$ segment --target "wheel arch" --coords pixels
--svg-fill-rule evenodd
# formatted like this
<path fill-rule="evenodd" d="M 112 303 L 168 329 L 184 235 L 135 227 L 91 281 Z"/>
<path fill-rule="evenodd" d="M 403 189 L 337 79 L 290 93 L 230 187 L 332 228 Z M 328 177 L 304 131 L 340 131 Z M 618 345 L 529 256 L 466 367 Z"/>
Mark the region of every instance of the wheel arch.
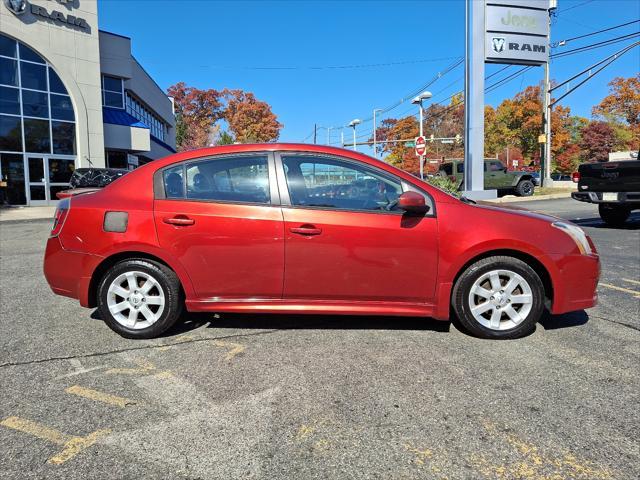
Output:
<path fill-rule="evenodd" d="M 516 187 L 520 182 L 524 180 L 528 180 L 532 182 L 534 185 L 535 187 L 535 183 L 532 176 L 530 175 L 523 175 L 515 178 L 515 182 L 513 186 Z"/>
<path fill-rule="evenodd" d="M 471 258 L 459 268 L 453 280 L 449 301 L 451 305 L 454 288 L 460 277 L 471 265 L 483 259 L 494 256 L 506 256 L 515 258 L 523 261 L 533 268 L 540 278 L 543 284 L 546 299 L 545 306 L 550 309 L 553 302 L 554 294 L 553 284 L 551 275 L 547 268 L 534 256 L 520 250 L 504 249 L 497 249 L 483 252 Z"/>
<path fill-rule="evenodd" d="M 172 270 L 177 276 L 180 282 L 181 293 L 184 296 L 191 292 L 191 288 L 190 281 L 186 281 L 179 271 L 170 264 L 164 259 L 150 253 L 142 251 L 130 250 L 132 251 L 123 251 L 117 252 L 103 259 L 101 263 L 95 268 L 91 276 L 88 287 L 86 303 L 88 308 L 93 308 L 97 307 L 97 292 L 100 281 L 106 272 L 113 266 L 121 261 L 133 259 L 142 259 L 151 260 L 161 264 Z"/>

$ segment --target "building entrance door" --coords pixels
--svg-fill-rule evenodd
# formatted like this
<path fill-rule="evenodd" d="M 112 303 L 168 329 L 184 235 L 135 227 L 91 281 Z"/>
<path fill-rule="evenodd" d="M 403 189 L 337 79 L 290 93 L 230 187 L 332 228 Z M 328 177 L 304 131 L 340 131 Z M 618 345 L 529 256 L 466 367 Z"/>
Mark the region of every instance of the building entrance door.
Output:
<path fill-rule="evenodd" d="M 27 155 L 26 160 L 28 175 L 28 183 L 29 205 L 33 206 L 50 205 L 55 205 L 58 201 L 56 193 L 69 187 L 69 181 L 74 170 L 75 166 L 75 157 L 66 158 L 58 156 L 40 155 Z"/>
<path fill-rule="evenodd" d="M 25 187 L 25 177 L 24 158 L 22 154 L 8 153 L 0 153 L 0 205 L 25 205 L 27 202 Z"/>

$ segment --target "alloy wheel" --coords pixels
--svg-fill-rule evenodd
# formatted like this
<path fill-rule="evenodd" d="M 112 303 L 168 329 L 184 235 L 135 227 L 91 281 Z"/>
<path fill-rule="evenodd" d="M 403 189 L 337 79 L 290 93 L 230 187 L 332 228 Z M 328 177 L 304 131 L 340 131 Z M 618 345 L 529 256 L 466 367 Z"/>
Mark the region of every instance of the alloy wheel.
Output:
<path fill-rule="evenodd" d="M 509 270 L 492 270 L 482 275 L 473 283 L 468 296 L 470 311 L 476 321 L 485 327 L 494 330 L 508 330 L 514 328 L 525 320 L 531 311 L 533 303 L 533 296 L 531 286 L 521 275 Z"/>
<path fill-rule="evenodd" d="M 159 320 L 165 308 L 165 294 L 159 282 L 149 274 L 139 271 L 128 271 L 115 278 L 109 286 L 107 294 L 107 304 L 109 311 L 115 320 L 124 327 L 137 330 L 149 327 Z"/>

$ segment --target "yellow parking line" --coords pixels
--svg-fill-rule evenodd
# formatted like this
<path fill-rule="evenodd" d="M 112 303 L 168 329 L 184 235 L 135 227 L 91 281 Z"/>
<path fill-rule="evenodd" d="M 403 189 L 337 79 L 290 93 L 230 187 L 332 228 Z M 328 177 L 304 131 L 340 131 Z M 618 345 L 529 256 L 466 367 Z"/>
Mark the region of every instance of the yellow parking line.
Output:
<path fill-rule="evenodd" d="M 56 455 L 48 459 L 46 463 L 57 464 L 62 464 L 76 456 L 78 453 L 94 444 L 98 439 L 110 433 L 111 429 L 104 429 L 95 431 L 84 437 L 71 436 L 54 429 L 20 417 L 9 417 L 0 422 L 0 425 L 29 434 L 41 439 L 57 445 L 63 445 L 63 450 Z"/>
<path fill-rule="evenodd" d="M 147 374 L 151 371 L 156 369 L 155 365 L 149 361 L 143 360 L 139 360 L 136 362 L 141 368 L 114 368 L 110 369 L 105 372 L 107 374 L 135 375 L 142 374 Z"/>
<path fill-rule="evenodd" d="M 17 417 L 8 417 L 0 423 L 0 425 L 32 435 L 36 437 L 50 442 L 55 444 L 62 445 L 69 441 L 71 437 L 56 430 L 26 419 L 24 419 Z"/>
<path fill-rule="evenodd" d="M 629 279 L 623 278 L 622 280 L 627 282 L 635 284 L 640 285 L 640 281 Z"/>
<path fill-rule="evenodd" d="M 624 288 L 609 284 L 603 283 L 599 283 L 600 286 L 603 286 L 607 288 L 615 290 L 620 291 L 634 295 L 636 298 L 640 298 L 640 291 L 633 290 Z"/>
<path fill-rule="evenodd" d="M 244 345 L 236 343 L 217 340 L 213 340 L 213 344 L 217 346 L 230 349 L 225 356 L 225 361 L 229 362 L 236 356 L 242 353 L 246 348 Z"/>
<path fill-rule="evenodd" d="M 74 385 L 65 389 L 65 392 L 92 400 L 105 403 L 123 408 L 129 405 L 137 404 L 135 401 L 122 397 L 113 395 L 95 390 L 82 387 L 78 385 Z"/>
<path fill-rule="evenodd" d="M 53 457 L 49 458 L 48 463 L 57 464 L 61 464 L 69 460 L 74 457 L 83 450 L 91 446 L 100 438 L 110 433 L 111 429 L 103 429 L 91 433 L 85 437 L 73 437 L 67 442 L 65 444 L 63 451 Z"/>

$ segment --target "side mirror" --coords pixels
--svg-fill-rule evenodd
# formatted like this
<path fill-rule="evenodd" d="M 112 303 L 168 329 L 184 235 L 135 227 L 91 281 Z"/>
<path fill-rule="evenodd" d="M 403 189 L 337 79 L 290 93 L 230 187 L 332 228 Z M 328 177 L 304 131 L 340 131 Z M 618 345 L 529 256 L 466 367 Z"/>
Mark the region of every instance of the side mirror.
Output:
<path fill-rule="evenodd" d="M 410 213 L 423 214 L 429 212 L 429 206 L 426 204 L 424 196 L 416 192 L 408 191 L 403 193 L 398 197 L 397 206 L 406 212 Z"/>

